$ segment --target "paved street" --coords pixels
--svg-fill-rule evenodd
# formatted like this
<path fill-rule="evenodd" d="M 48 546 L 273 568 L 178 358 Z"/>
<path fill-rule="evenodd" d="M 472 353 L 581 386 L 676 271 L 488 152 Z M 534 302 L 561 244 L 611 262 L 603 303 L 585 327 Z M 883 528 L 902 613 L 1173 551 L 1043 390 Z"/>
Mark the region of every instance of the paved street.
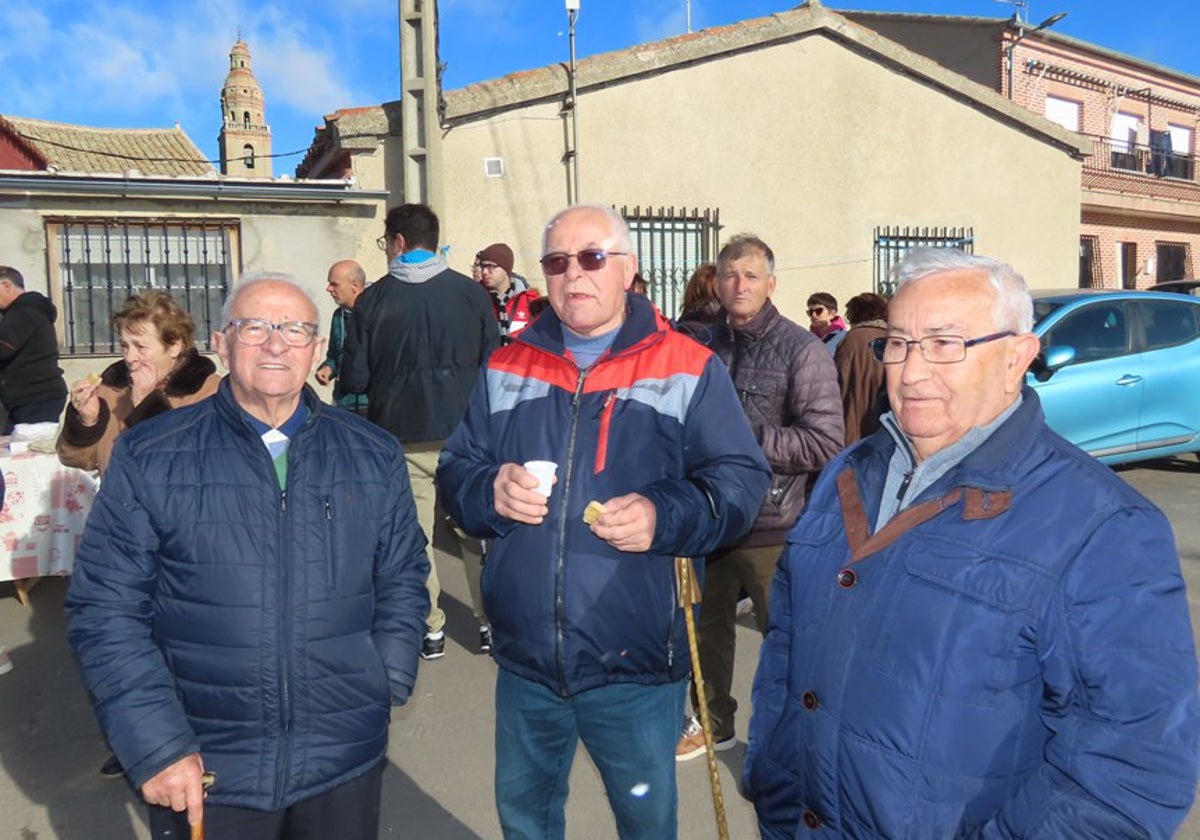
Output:
<path fill-rule="evenodd" d="M 122 781 L 102 781 L 96 771 L 106 754 L 64 638 L 64 579 L 43 581 L 33 592 L 32 609 L 21 608 L 8 584 L 0 584 L 0 643 L 8 647 L 16 669 L 0 679 L 0 840 L 120 840 L 149 837 L 138 799 Z M 454 558 L 441 554 L 441 573 L 450 640 L 444 660 L 423 664 L 414 698 L 395 714 L 385 780 L 382 836 L 425 840 L 469 840 L 500 837 L 492 800 L 492 691 L 495 669 L 490 659 L 475 653 L 476 633 L 468 604 L 465 580 Z M 1165 509 L 1174 525 L 1189 588 L 1194 627 L 1200 613 L 1200 464 L 1192 457 L 1119 470 L 1119 474 Z M 580 840 L 616 837 L 597 774 L 581 749 L 572 771 L 567 836 Z M 705 763 L 699 759 L 679 767 L 681 838 L 716 837 Z M 752 809 L 735 790 L 745 746 L 719 756 L 732 837 L 741 840 L 756 838 Z M 757 635 L 747 625 L 740 628 L 735 694 L 746 706 L 758 645 Z M 1194 813 L 1178 837 L 1200 840 L 1200 814 Z M 738 735 L 744 744 L 746 718 L 738 718 Z"/>

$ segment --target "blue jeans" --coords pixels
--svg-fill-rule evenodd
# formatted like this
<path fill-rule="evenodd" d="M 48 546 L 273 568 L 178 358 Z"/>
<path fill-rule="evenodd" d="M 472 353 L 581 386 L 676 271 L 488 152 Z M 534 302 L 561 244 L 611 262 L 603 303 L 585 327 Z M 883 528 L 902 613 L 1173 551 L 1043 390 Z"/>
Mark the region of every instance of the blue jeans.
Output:
<path fill-rule="evenodd" d="M 686 681 L 657 685 L 620 683 L 604 686 L 565 698 L 544 686 L 499 669 L 496 688 L 496 803 L 505 840 L 556 840 L 565 836 L 565 805 L 568 793 L 568 779 L 577 743 L 581 740 L 601 774 L 621 840 L 670 840 L 677 835 L 677 797 L 674 749 L 682 727 Z"/>

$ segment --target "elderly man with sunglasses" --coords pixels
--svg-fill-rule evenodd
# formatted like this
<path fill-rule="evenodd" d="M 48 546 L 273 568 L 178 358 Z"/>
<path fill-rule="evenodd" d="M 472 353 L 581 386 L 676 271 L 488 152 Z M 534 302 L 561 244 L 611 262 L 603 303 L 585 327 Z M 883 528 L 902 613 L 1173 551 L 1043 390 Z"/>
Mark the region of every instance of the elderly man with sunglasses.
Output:
<path fill-rule="evenodd" d="M 484 599 L 494 628 L 493 654 L 499 666 L 496 690 L 496 802 L 505 838 L 564 838 L 567 782 L 576 746 L 581 739 L 602 776 L 621 839 L 668 840 L 676 836 L 677 798 L 673 750 L 681 726 L 689 656 L 683 614 L 677 600 L 674 557 L 704 555 L 748 530 L 761 503 L 770 476 L 721 361 L 700 345 L 660 323 L 648 298 L 628 293 L 638 266 L 625 223 L 609 206 L 578 206 L 559 213 L 545 228 L 542 263 L 552 308 L 490 358 L 459 427 L 446 442 L 437 475 L 445 506 L 469 534 L 493 540 L 483 578 Z M 557 478 L 539 493 L 539 479 L 523 465 L 535 460 L 556 462 Z"/>
<path fill-rule="evenodd" d="M 429 600 L 424 586 L 429 566 L 400 447 L 392 436 L 352 413 L 325 405 L 305 382 L 322 357 L 315 302 L 288 277 L 269 275 L 245 280 L 231 292 L 214 344 L 229 373 L 213 397 L 148 420 L 120 435 L 80 546 L 68 596 L 69 634 L 100 723 L 119 761 L 150 806 L 150 833 L 155 837 L 193 837 L 187 826 L 203 819 L 209 837 L 239 840 L 375 840 L 391 705 L 404 704 L 413 688 Z M 217 775 L 205 800 L 201 779 L 207 770 Z"/>
<path fill-rule="evenodd" d="M 851 446 L 826 468 L 802 517 L 790 533 L 771 596 L 772 615 L 755 682 L 744 786 L 756 804 L 763 840 L 807 835 L 852 838 L 1169 838 L 1187 814 L 1195 794 L 1200 740 L 1197 669 L 1184 585 L 1171 529 L 1163 514 L 1111 471 L 1048 429 L 1035 392 L 1024 385 L 1027 368 L 1040 350 L 1024 280 L 1006 264 L 948 249 L 915 249 L 897 269 L 898 290 L 889 307 L 887 334 L 873 343 L 885 370 L 892 412 L 882 417 L 883 429 Z"/>

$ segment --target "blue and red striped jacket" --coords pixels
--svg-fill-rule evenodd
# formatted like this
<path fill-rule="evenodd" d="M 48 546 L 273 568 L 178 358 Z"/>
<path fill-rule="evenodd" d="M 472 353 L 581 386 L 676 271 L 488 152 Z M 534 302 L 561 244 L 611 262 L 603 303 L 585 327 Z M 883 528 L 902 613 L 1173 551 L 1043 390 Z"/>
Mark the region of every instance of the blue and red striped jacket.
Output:
<path fill-rule="evenodd" d="M 447 510 L 469 534 L 493 540 L 481 584 L 494 636 L 493 654 L 500 666 L 566 695 L 620 681 L 655 685 L 684 678 L 690 669 L 682 612 L 676 604 L 674 556 L 701 557 L 743 535 L 755 520 L 769 483 L 770 470 L 746 420 L 724 365 L 704 347 L 659 323 L 647 298 L 627 295 L 627 317 L 610 350 L 586 371 L 580 371 L 563 344 L 561 323 L 550 309 L 509 345 L 494 352 L 478 380 L 464 418 L 444 446 L 438 471 L 439 493 Z M 493 483 L 501 464 L 537 459 L 557 461 L 558 471 L 546 519 L 537 527 L 516 523 L 495 513 Z M 581 519 L 586 504 L 633 492 L 646 496 L 656 507 L 656 532 L 648 553 L 622 553 L 594 535 Z"/>

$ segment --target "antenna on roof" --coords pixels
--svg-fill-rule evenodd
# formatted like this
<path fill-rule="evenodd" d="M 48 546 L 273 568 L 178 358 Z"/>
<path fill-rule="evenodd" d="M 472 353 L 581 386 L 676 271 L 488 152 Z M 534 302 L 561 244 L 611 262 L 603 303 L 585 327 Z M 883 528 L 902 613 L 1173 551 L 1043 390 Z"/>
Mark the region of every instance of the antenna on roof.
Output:
<path fill-rule="evenodd" d="M 1013 22 L 1017 23 L 1028 24 L 1028 10 L 1029 4 L 1028 0 L 997 0 L 995 1 L 1016 7 L 1013 14 Z"/>

